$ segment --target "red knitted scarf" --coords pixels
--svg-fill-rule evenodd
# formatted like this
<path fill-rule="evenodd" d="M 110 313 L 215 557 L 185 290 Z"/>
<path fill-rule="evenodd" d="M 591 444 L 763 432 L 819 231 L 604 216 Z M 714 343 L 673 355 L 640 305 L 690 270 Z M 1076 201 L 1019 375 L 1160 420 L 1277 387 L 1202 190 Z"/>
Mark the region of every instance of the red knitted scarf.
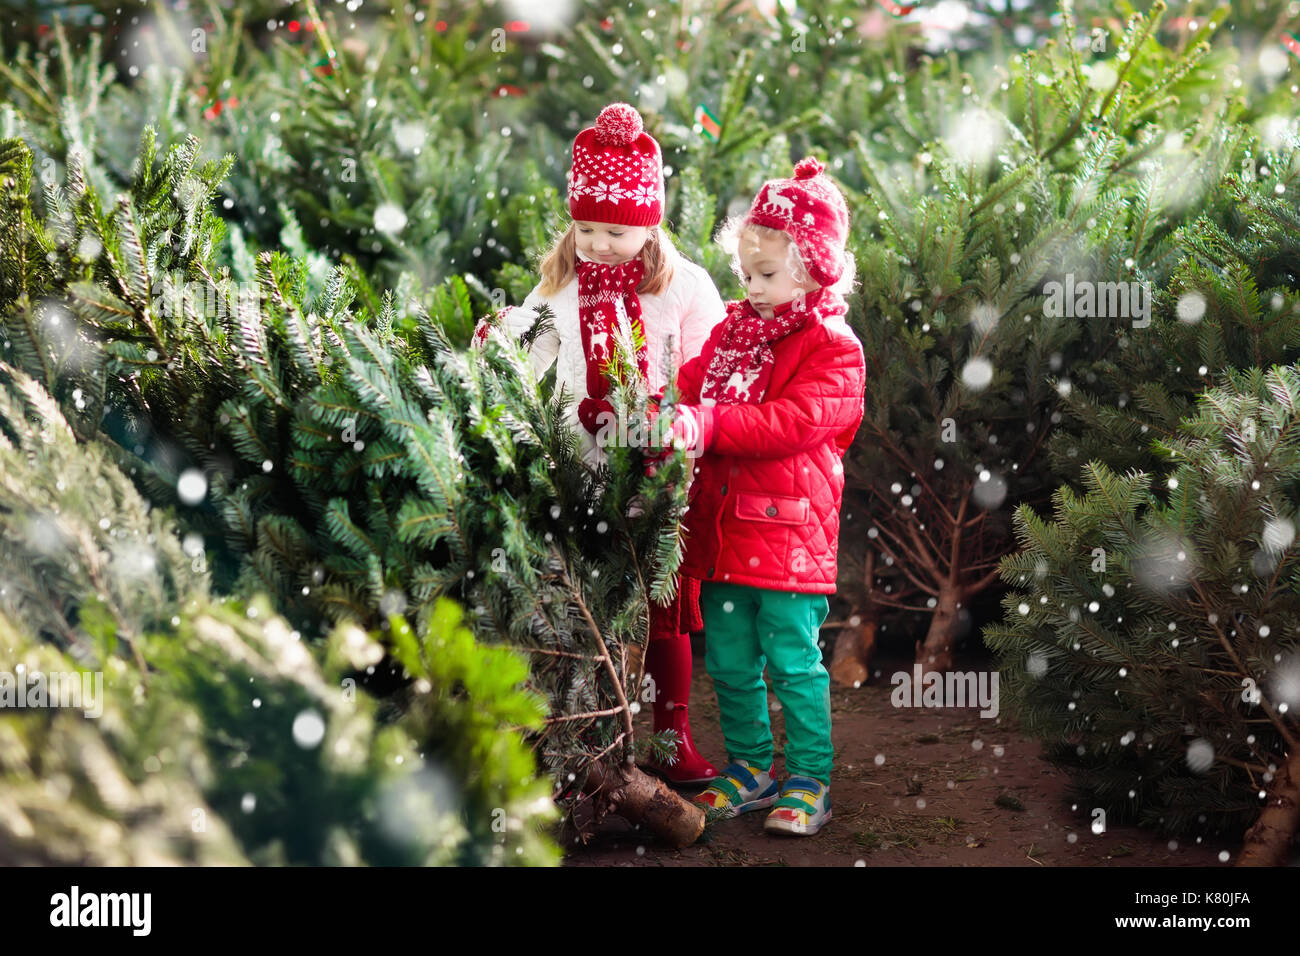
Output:
<path fill-rule="evenodd" d="M 601 413 L 613 415 L 614 409 L 606 397 L 610 387 L 607 366 L 614 353 L 614 341 L 620 330 L 619 303 L 631 329 L 635 329 L 642 343 L 635 356 L 643 383 L 648 383 L 648 357 L 637 287 L 644 275 L 644 264 L 639 256 L 626 262 L 614 265 L 579 259 L 575 264 L 578 281 L 579 322 L 586 365 L 587 396 L 579 403 L 578 414 L 583 425 L 594 435 L 599 431 Z"/>
<path fill-rule="evenodd" d="M 773 319 L 766 319 L 759 315 L 748 299 L 728 303 L 724 329 L 703 380 L 700 394 L 702 400 L 711 399 L 717 404 L 758 404 L 767 392 L 774 363 L 773 344 L 798 330 L 811 320 L 818 321 L 846 313 L 847 305 L 842 297 L 825 286 L 804 295 L 801 309 L 799 298 L 774 309 Z"/>

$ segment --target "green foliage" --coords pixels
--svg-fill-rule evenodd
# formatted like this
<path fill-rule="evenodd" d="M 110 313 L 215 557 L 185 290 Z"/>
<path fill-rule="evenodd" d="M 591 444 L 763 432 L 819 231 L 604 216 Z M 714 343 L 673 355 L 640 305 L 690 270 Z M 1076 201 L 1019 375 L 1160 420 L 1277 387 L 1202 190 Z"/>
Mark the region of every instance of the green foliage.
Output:
<path fill-rule="evenodd" d="M 383 648 L 354 624 L 335 628 L 314 648 L 258 595 L 249 601 L 214 600 L 165 509 L 151 508 L 96 442 L 80 445 L 49 395 L 31 377 L 0 365 L 7 382 L 0 390 L 0 521 L 7 545 L 0 559 L 0 629 L 6 641 L 6 677 L 31 672 L 99 675 L 95 706 L 82 699 L 85 718 L 57 708 L 9 709 L 0 724 L 0 770 L 8 800 L 0 851 L 6 862 L 154 864 L 160 862 L 471 864 L 555 862 L 555 847 L 536 829 L 555 817 L 545 784 L 533 781 L 534 761 L 514 729 L 535 728 L 543 715 L 533 697 L 521 689 L 527 664 L 507 649 L 480 647 L 458 622 L 458 610 L 448 602 L 417 632 L 397 613 L 388 618 L 389 631 L 424 649 L 424 661 L 404 658 L 414 679 L 398 711 L 381 720 L 379 702 L 356 692 L 357 676 L 383 659 Z"/>
<path fill-rule="evenodd" d="M 931 63 L 908 75 L 884 109 L 890 129 L 849 135 L 856 152 L 838 174 L 848 191 L 861 285 L 850 314 L 868 359 L 866 420 L 846 461 L 846 522 L 867 520 L 869 538 L 848 538 L 840 584 L 853 605 L 924 611 L 947 594 L 964 603 L 996 580 L 996 561 L 1014 548 L 1009 513 L 1019 503 L 1044 504 L 1059 481 L 1074 481 L 1081 461 L 1103 460 L 1116 470 L 1150 466 L 1149 437 L 1171 434 L 1199 390 L 1216 381 L 1190 354 L 1219 357 L 1218 370 L 1290 360 L 1298 326 L 1288 318 L 1295 300 L 1294 237 L 1293 148 L 1262 151 L 1263 134 L 1247 126 L 1246 90 L 1216 82 L 1236 70 L 1232 47 L 1211 44 L 1225 11 L 1208 16 L 1196 37 L 1174 49 L 1154 39 L 1163 6 L 1132 17 L 1106 50 L 1081 49 L 1067 4 L 1059 42 L 1014 55 L 990 76 L 967 70 L 955 58 Z M 1077 315 L 1056 296 L 1067 287 L 1113 283 L 1145 290 L 1148 312 L 1134 296 L 1125 312 L 1103 305 Z M 1205 289 L 1206 317 L 1197 328 L 1176 318 L 1181 297 Z M 1242 183 L 1243 162 L 1262 173 Z M 878 555 L 871 583 L 863 580 L 871 556 Z"/>
<path fill-rule="evenodd" d="M 1063 481 L 1076 481 L 1079 460 L 1104 461 L 1111 470 L 1152 469 L 1159 458 L 1153 443 L 1175 435 L 1181 419 L 1191 414 L 1199 392 L 1223 384 L 1234 369 L 1294 362 L 1300 354 L 1300 290 L 1293 266 L 1300 254 L 1300 198 L 1300 148 L 1268 150 L 1256 136 L 1248 136 L 1239 146 L 1242 168 L 1225 171 L 1220 190 L 1211 195 L 1195 220 L 1181 224 L 1169 239 L 1166 260 L 1175 262 L 1165 286 L 1156 290 L 1149 326 L 1118 337 L 1114 345 L 1098 352 L 1099 360 L 1063 403 L 1063 419 L 1047 445 L 1052 471 Z M 1142 223 L 1151 218 L 1149 195 L 1142 195 Z"/>
<path fill-rule="evenodd" d="M 200 217 L 184 272 L 153 273 L 171 221 L 165 202 L 149 216 L 136 212 L 137 192 L 176 197 L 191 168 L 179 146 L 158 163 L 147 139 L 134 191 L 117 202 L 120 243 L 140 252 L 127 258 L 105 255 L 106 280 L 69 287 L 66 300 L 82 342 L 107 344 L 86 365 L 98 374 L 104 401 L 104 445 L 155 504 L 173 508 L 195 558 L 221 591 L 247 599 L 264 592 L 305 638 L 324 637 L 345 621 L 373 630 L 405 612 L 420 640 L 443 618 L 442 598 L 463 602 L 479 638 L 527 648 L 530 692 L 550 716 L 544 728 L 520 716 L 522 705 L 503 693 L 504 666 L 484 684 L 484 669 L 468 660 L 410 672 L 411 648 L 398 657 L 398 687 L 385 689 L 386 676 L 368 674 L 361 682 L 393 701 L 434 677 L 495 699 L 482 713 L 500 736 L 502 723 L 541 732 L 539 757 L 561 791 L 595 759 L 619 760 L 634 747 L 624 687 L 630 651 L 646 641 L 649 597 L 670 595 L 681 550 L 677 520 L 686 506 L 681 455 L 649 479 L 643 475 L 640 450 L 613 448 L 609 465 L 593 473 L 581 460 L 559 396 L 543 394 L 517 344 L 500 342 L 471 358 L 451 345 L 473 328 L 468 286 L 453 278 L 431 298 L 441 314 L 428 315 L 415 303 L 409 278 L 380 296 L 353 269 L 335 268 L 314 291 L 307 261 L 275 251 L 256 256 L 256 287 L 239 283 L 214 261 L 220 224 Z M 460 771 L 479 774 L 480 761 L 503 759 L 456 721 L 421 713 L 430 749 L 476 747 Z M 189 181 L 189 195 L 209 203 L 225 168 L 208 166 Z M 629 422 L 643 415 L 645 397 L 619 391 L 615 399 Z M 79 196 L 85 220 L 102 223 L 106 218 L 89 192 Z M 206 494 L 197 504 L 178 490 L 199 475 Z M 500 764 L 511 786 L 518 790 L 522 757 Z M 115 347 L 127 341 L 147 344 L 155 354 L 140 357 Z M 496 803 L 515 821 L 526 817 L 514 800 Z"/>
<path fill-rule="evenodd" d="M 116 508 L 132 489 L 179 525 L 182 567 L 240 603 L 262 595 L 309 644 L 363 631 L 381 636 L 387 653 L 355 678 L 429 755 L 468 734 L 470 754 L 446 773 L 486 782 L 485 754 L 519 778 L 508 734 L 482 734 L 467 710 L 423 711 L 419 686 L 476 688 L 486 724 L 525 727 L 557 792 L 581 780 L 585 765 L 665 740 L 631 741 L 618 696 L 644 634 L 647 596 L 671 594 L 680 545 L 681 460 L 646 480 L 637 449 L 618 447 L 596 473 L 582 465 L 548 382 L 534 383 L 514 342 L 464 355 L 476 315 L 523 299 L 565 213 L 563 188 L 572 136 L 614 99 L 638 105 L 669 166 L 666 225 L 730 298 L 740 290 L 712 233 L 726 216 L 745 211 L 757 187 L 809 152 L 823 159 L 849 199 L 859 282 L 849 316 L 868 354 L 867 418 L 846 461 L 841 595 L 849 604 L 928 614 L 938 596 L 969 603 L 1014 547 L 1013 508 L 1040 506 L 1087 461 L 1114 474 L 1156 473 L 1203 389 L 1225 385 L 1237 370 L 1295 360 L 1298 167 L 1291 83 L 1253 65 L 1286 12 L 1275 2 L 1165 14 L 1165 5 L 972 2 L 970 22 L 947 35 L 848 0 L 811 0 L 763 14 L 753 5 L 576 4 L 572 25 L 493 34 L 506 15 L 499 4 L 464 2 L 417 19 L 370 2 L 359 12 L 327 8 L 321 31 L 265 30 L 272 5 L 207 6 L 206 51 L 189 49 L 187 13 L 156 2 L 140 10 L 145 65 L 129 82 L 116 82 L 115 48 L 136 38 L 100 0 L 107 27 L 74 13 L 45 36 L 31 32 L 36 8 L 0 41 L 0 353 L 47 390 L 84 449 L 98 449 Z M 96 583 L 34 556 L 18 630 L 71 651 L 96 640 L 134 652 L 192 625 L 165 612 L 181 585 L 165 576 L 135 594 L 117 573 Z M 1151 321 L 1050 314 L 1048 284 L 1070 274 L 1080 281 L 1144 283 L 1152 292 Z M 499 814 L 523 821 L 533 789 L 480 792 L 469 785 L 462 859 L 496 860 Z M 461 638 L 443 599 L 458 601 L 478 639 L 524 649 L 527 687 L 513 697 L 491 671 L 523 673 Z M 231 832 L 249 858 L 311 858 L 326 824 L 287 851 L 237 814 Z M 109 611 L 113 601 L 144 602 L 150 626 L 127 632 Z M 95 594 L 64 633 L 57 613 L 69 594 Z M 701 102 L 721 121 L 716 143 L 692 127 Z M 311 777 L 337 801 L 359 800 L 350 783 Z M 614 401 L 635 421 L 643 397 L 619 388 Z M 202 474 L 202 501 L 181 500 L 178 484 Z M 285 689 L 283 714 L 306 698 Z"/>
<path fill-rule="evenodd" d="M 1163 448 L 1170 464 L 1155 475 L 1134 471 L 1120 476 L 1099 462 L 1085 467 L 1083 496 L 1063 485 L 1056 493 L 1050 522 L 1023 505 L 1014 516 L 1021 551 L 1002 562 L 1002 579 L 1015 589 L 1004 598 L 1005 621 L 984 631 L 985 640 L 997 655 L 1003 686 L 1024 726 L 1045 739 L 1054 758 L 1070 767 L 1078 801 L 1105 809 L 1110 821 L 1137 820 L 1171 833 L 1241 833 L 1257 814 L 1263 793 L 1296 739 L 1296 679 L 1300 672 L 1300 573 L 1295 540 L 1300 444 L 1300 375 L 1290 366 L 1228 372 L 1226 387 L 1212 389 L 1198 400 L 1197 412 Z"/>

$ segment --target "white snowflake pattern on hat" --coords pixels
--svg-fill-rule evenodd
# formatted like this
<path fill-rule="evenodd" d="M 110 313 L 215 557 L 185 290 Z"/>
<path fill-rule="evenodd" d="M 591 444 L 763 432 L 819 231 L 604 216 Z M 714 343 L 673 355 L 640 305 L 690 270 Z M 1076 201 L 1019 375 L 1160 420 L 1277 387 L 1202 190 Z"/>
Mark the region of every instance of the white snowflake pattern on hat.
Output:
<path fill-rule="evenodd" d="M 658 199 L 658 189 L 648 184 L 642 183 L 625 193 L 626 197 L 632 199 L 638 204 L 651 205 Z"/>
<path fill-rule="evenodd" d="M 847 236 L 848 212 L 844 198 L 835 185 L 823 175 L 824 165 L 813 157 L 806 157 L 794 166 L 794 178 L 765 181 L 751 209 L 746 221 L 783 230 L 789 234 L 808 265 L 811 277 L 822 285 L 833 285 L 843 273 L 845 266 L 844 247 Z"/>
<path fill-rule="evenodd" d="M 616 182 L 611 183 L 602 181 L 597 183 L 591 188 L 591 193 L 598 202 L 605 201 L 616 203 L 620 201 L 626 194 L 622 186 Z"/>

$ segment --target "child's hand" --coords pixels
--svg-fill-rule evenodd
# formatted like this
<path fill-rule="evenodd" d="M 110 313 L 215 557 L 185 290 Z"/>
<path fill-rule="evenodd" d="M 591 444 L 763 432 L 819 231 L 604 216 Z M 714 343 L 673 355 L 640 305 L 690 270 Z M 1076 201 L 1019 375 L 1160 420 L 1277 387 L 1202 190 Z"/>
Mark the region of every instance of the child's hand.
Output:
<path fill-rule="evenodd" d="M 666 444 L 671 448 L 679 447 L 689 452 L 696 450 L 700 443 L 701 432 L 698 418 L 692 406 L 684 405 L 677 405 L 676 410 L 676 416 L 673 420 Z"/>
<path fill-rule="evenodd" d="M 646 475 L 653 475 L 655 468 L 677 448 L 692 452 L 700 446 L 701 431 L 697 414 L 692 406 L 677 405 L 671 423 L 666 423 L 667 416 L 660 416 L 651 424 L 652 448 L 660 449 L 648 458 Z"/>

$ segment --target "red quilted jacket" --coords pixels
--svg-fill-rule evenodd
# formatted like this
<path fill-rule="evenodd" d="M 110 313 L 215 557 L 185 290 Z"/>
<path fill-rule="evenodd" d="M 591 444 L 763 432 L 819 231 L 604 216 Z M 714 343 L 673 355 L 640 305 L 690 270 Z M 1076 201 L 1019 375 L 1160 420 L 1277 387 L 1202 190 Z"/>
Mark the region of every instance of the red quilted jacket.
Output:
<path fill-rule="evenodd" d="M 862 346 L 841 315 L 822 320 L 814 316 L 802 328 L 772 345 L 775 361 L 768 389 L 761 403 L 698 407 L 702 434 L 712 433 L 710 449 L 696 461 L 688 511 L 683 521 L 686 547 L 682 572 L 705 582 L 718 581 L 786 591 L 832 594 L 836 589 L 839 519 L 844 481 L 842 459 L 864 416 L 865 364 Z M 726 324 L 721 322 L 712 332 L 700 355 L 683 366 L 678 376 L 679 402 L 697 406 L 703 378 Z"/>

